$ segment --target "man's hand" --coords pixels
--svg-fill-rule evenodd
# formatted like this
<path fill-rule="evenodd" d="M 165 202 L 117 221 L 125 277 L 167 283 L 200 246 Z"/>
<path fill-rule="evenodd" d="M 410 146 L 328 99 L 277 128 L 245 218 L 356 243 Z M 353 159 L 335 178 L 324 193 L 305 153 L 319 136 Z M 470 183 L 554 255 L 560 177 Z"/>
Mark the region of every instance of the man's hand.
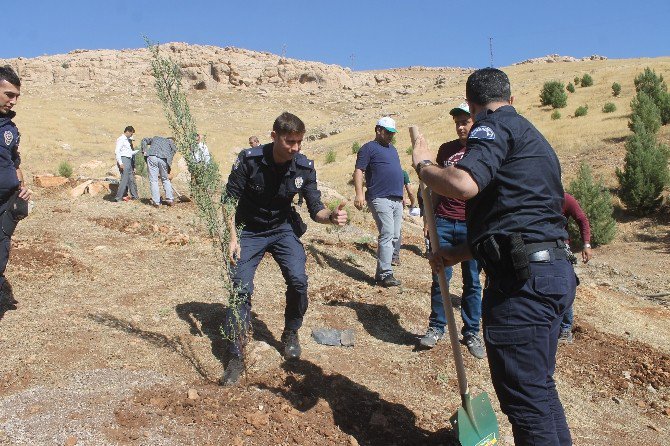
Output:
<path fill-rule="evenodd" d="M 427 143 L 424 138 L 422 134 L 420 134 L 415 141 L 415 142 L 412 154 L 412 164 L 414 168 L 420 162 L 424 160 L 434 160 L 435 158 L 434 154 L 432 154 L 428 147 Z"/>
<path fill-rule="evenodd" d="M 468 245 L 464 243 L 464 244 L 453 246 L 442 246 L 434 255 L 432 252 L 429 256 L 429 261 L 433 272 L 436 272 L 444 267 L 452 266 L 472 258 Z"/>
<path fill-rule="evenodd" d="M 354 202 L 354 205 L 358 210 L 362 210 L 365 205 L 366 205 L 366 201 L 363 195 L 356 195 Z"/>
<path fill-rule="evenodd" d="M 329 218 L 329 219 L 334 225 L 341 226 L 345 225 L 347 221 L 348 217 L 347 213 L 344 209 L 346 202 L 342 202 L 338 205 L 337 209 L 333 210 Z"/>
<path fill-rule="evenodd" d="M 582 257 L 583 263 L 587 263 L 593 256 L 592 251 L 592 249 L 590 248 L 585 247 L 582 251 Z"/>
<path fill-rule="evenodd" d="M 229 260 L 232 266 L 236 265 L 236 264 L 239 259 L 241 255 L 241 247 L 237 240 L 235 239 L 236 240 L 231 240 L 229 243 Z"/>
<path fill-rule="evenodd" d="M 25 186 L 21 186 L 18 196 L 20 198 L 24 200 L 25 201 L 29 201 L 31 197 L 32 191 Z"/>
<path fill-rule="evenodd" d="M 123 164 L 121 164 L 117 163 L 118 169 L 119 167 L 120 172 L 123 172 L 124 170 Z"/>

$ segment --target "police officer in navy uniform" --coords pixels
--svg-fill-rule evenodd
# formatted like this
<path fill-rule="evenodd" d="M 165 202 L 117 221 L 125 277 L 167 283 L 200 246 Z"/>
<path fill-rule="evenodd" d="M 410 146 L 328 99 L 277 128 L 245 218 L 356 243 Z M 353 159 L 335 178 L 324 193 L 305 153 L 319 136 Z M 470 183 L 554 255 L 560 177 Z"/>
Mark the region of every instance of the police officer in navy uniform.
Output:
<path fill-rule="evenodd" d="M 322 224 L 344 225 L 348 218 L 342 202 L 333 212 L 323 205 L 317 183 L 314 163 L 299 152 L 305 132 L 305 124 L 296 116 L 286 111 L 275 120 L 271 136 L 274 142 L 253 148 L 242 150 L 233 166 L 223 197 L 224 202 L 238 199 L 234 219 L 229 219 L 231 230 L 230 250 L 232 267 L 232 282 L 238 294 L 238 300 L 229 304 L 226 326 L 227 335 L 235 341 L 230 343 L 231 358 L 227 365 L 222 381 L 225 386 L 237 383 L 243 370 L 242 345 L 250 323 L 251 303 L 254 274 L 265 253 L 269 252 L 279 265 L 287 285 L 286 296 L 285 325 L 281 340 L 284 344 L 284 358 L 289 359 L 299 358 L 301 353 L 298 334 L 308 305 L 307 290 L 307 276 L 305 271 L 306 255 L 299 238 L 306 228 L 299 215 L 291 206 L 293 198 L 299 191 L 303 193 L 311 219 Z M 237 227 L 243 225 L 238 241 L 233 224 Z"/>
<path fill-rule="evenodd" d="M 22 172 L 20 168 L 21 160 L 19 152 L 20 135 L 17 127 L 12 120 L 16 114 L 12 109 L 16 104 L 20 93 L 20 79 L 9 65 L 0 67 L 0 227 L 0 307 L 7 306 L 12 308 L 15 303 L 5 279 L 4 274 L 8 261 L 12 235 L 19 220 L 25 217 L 28 211 L 28 202 L 32 192 L 25 186 Z"/>
<path fill-rule="evenodd" d="M 513 109 L 509 80 L 503 71 L 486 67 L 471 74 L 466 82 L 466 98 L 476 121 L 468 137 L 466 156 L 456 165 L 444 168 L 434 165 L 430 160 L 435 159 L 422 136 L 418 138 L 412 158 L 421 180 L 439 194 L 466 200 L 467 244 L 443 248 L 431 260 L 432 264 L 453 265 L 474 257 L 484 265 L 487 281 L 482 303 L 484 337 L 492 381 L 502 408 L 512 426 L 515 445 L 570 446 L 571 436 L 553 378 L 560 322 L 575 297 L 576 278 L 565 248 L 567 236 L 562 210 L 563 194 L 559 161 L 552 147 L 533 125 Z"/>

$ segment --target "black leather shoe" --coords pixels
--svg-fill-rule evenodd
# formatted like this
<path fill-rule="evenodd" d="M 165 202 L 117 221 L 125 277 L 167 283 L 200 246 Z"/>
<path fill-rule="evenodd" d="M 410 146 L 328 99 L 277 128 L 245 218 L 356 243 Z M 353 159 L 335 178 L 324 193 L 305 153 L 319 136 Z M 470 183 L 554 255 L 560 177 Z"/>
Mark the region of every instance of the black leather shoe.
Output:
<path fill-rule="evenodd" d="M 284 355 L 285 359 L 299 359 L 301 354 L 301 345 L 300 347 L 298 332 L 294 330 L 285 330 L 281 336 L 281 340 L 284 344 Z"/>
<path fill-rule="evenodd" d="M 376 283 L 381 286 L 385 287 L 389 287 L 400 286 L 401 284 L 402 283 L 391 274 L 389 274 L 382 279 L 377 281 Z"/>
<path fill-rule="evenodd" d="M 234 385 L 238 383 L 241 376 L 244 372 L 244 365 L 242 357 L 234 356 L 228 363 L 224 372 L 224 374 L 220 380 L 220 384 L 224 386 L 230 386 Z"/>

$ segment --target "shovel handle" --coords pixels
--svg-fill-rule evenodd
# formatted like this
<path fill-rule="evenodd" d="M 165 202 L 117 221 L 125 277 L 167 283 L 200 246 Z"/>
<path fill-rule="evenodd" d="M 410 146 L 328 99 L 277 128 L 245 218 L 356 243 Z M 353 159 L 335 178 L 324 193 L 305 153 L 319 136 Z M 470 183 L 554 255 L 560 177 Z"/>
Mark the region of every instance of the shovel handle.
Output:
<path fill-rule="evenodd" d="M 462 355 L 459 343 L 452 303 L 449 294 L 449 286 L 444 273 L 444 268 L 443 266 L 438 269 L 437 273 L 440 290 L 445 312 L 447 319 L 448 331 L 455 363 L 460 393 L 463 399 L 467 399 L 468 391 L 468 384 Z M 436 227 L 435 220 L 434 209 L 431 196 L 431 190 L 419 180 L 420 193 L 423 199 L 424 215 L 424 220 L 428 230 L 432 254 L 436 254 L 440 247 L 439 239 Z M 409 130 L 413 148 L 419 135 L 418 126 L 410 126 Z"/>

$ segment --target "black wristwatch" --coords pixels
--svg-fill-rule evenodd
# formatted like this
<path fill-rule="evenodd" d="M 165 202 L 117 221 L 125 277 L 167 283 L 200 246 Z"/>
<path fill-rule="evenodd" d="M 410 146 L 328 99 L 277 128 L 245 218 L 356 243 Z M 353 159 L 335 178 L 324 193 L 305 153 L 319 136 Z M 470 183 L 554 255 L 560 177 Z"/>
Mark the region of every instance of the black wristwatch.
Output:
<path fill-rule="evenodd" d="M 424 160 L 417 163 L 417 165 L 415 167 L 416 172 L 420 179 L 420 172 L 423 168 L 423 167 L 431 165 L 436 165 L 430 160 Z"/>

